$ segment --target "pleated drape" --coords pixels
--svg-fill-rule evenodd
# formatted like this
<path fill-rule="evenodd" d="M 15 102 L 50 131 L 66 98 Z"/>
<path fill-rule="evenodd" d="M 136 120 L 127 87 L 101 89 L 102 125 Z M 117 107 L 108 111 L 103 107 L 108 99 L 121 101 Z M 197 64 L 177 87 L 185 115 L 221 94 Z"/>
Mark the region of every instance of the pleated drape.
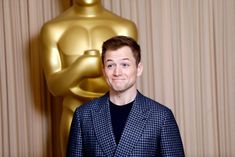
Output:
<path fill-rule="evenodd" d="M 177 120 L 181 133 L 185 149 L 186 156 L 194 157 L 203 156 L 208 157 L 223 156 L 235 156 L 235 113 L 235 26 L 235 0 L 229 0 L 104 0 L 103 5 L 109 10 L 136 23 L 138 30 L 138 40 L 142 49 L 142 61 L 144 65 L 144 72 L 138 83 L 139 90 L 148 96 L 171 108 Z M 58 149 L 58 139 L 56 135 L 61 110 L 50 104 L 59 104 L 60 99 L 54 99 L 47 90 L 41 65 L 39 33 L 42 26 L 45 22 L 55 17 L 68 8 L 71 4 L 71 0 L 0 0 L 0 7 L 0 156 L 7 157 L 30 157 L 59 156 Z"/>

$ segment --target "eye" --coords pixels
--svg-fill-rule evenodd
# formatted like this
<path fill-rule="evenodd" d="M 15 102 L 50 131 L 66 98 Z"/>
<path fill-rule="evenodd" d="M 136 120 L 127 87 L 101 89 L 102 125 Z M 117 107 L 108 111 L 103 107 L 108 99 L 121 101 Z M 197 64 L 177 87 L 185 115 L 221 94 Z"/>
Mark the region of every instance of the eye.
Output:
<path fill-rule="evenodd" d="M 115 65 L 113 64 L 107 64 L 106 68 L 107 67 L 109 69 L 113 68 Z"/>
<path fill-rule="evenodd" d="M 129 64 L 125 63 L 124 64 L 123 62 L 122 67 L 126 68 L 130 66 Z"/>

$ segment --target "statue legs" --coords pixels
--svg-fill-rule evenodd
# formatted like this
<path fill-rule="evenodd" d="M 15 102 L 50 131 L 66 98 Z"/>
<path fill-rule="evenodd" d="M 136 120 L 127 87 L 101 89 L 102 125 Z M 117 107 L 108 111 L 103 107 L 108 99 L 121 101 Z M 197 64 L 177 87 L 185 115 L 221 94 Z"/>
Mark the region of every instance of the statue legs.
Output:
<path fill-rule="evenodd" d="M 60 127 L 60 144 L 62 157 L 65 157 L 66 155 L 67 146 L 69 135 L 71 123 L 73 118 L 73 114 L 74 114 L 76 108 L 82 104 L 82 102 L 76 98 L 70 95 L 69 95 L 65 97 L 63 101 L 63 106 L 61 118 Z"/>

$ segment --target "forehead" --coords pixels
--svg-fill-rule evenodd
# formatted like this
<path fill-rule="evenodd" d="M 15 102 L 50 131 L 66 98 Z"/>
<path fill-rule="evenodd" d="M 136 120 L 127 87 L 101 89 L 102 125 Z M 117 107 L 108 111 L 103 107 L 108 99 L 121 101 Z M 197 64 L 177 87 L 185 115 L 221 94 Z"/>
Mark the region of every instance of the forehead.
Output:
<path fill-rule="evenodd" d="M 101 0 L 75 0 L 75 2 L 77 2 L 79 4 L 86 5 L 93 4 Z"/>
<path fill-rule="evenodd" d="M 105 59 L 106 61 L 111 59 L 112 60 L 116 60 L 125 58 L 126 59 L 132 60 L 135 59 L 132 52 L 131 48 L 127 46 L 123 46 L 125 47 L 122 47 L 116 50 L 107 50 L 106 54 L 105 55 Z"/>

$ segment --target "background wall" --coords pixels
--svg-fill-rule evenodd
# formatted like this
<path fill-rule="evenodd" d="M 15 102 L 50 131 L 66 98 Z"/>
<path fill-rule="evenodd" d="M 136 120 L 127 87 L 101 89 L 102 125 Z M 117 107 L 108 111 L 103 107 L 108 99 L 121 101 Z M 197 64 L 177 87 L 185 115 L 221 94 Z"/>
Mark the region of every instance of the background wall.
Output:
<path fill-rule="evenodd" d="M 204 156 L 208 157 L 223 156 L 235 156 L 235 114 L 235 30 L 235 0 L 193 0 L 189 1 L 183 0 L 103 0 L 103 5 L 108 9 L 135 22 L 138 28 L 139 36 L 139 42 L 142 47 L 143 61 L 145 68 L 144 75 L 138 80 L 138 87 L 144 94 L 171 108 L 175 115 L 181 132 L 187 156 Z M 47 21 L 53 18 L 70 6 L 70 0 L 0 0 L 0 128 L 0 156 L 7 157 L 27 157 L 58 156 L 58 139 L 57 135 L 60 111 L 60 107 L 51 105 L 59 102 L 61 98 L 55 99 L 48 93 L 41 68 L 39 36 L 41 26 Z"/>

